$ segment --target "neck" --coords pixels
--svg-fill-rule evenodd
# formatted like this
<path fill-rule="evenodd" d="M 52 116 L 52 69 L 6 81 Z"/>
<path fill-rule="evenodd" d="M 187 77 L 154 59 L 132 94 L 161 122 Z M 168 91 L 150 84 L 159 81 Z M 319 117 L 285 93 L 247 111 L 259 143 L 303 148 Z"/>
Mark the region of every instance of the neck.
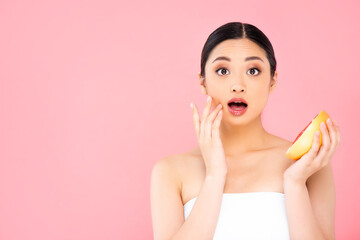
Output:
<path fill-rule="evenodd" d="M 249 152 L 258 150 L 264 147 L 269 135 L 263 127 L 261 119 L 261 114 L 256 119 L 249 123 L 244 125 L 236 124 L 238 125 L 231 125 L 222 121 L 219 129 L 222 142 L 224 150 L 226 156 L 233 157 L 240 156 L 244 154 Z"/>

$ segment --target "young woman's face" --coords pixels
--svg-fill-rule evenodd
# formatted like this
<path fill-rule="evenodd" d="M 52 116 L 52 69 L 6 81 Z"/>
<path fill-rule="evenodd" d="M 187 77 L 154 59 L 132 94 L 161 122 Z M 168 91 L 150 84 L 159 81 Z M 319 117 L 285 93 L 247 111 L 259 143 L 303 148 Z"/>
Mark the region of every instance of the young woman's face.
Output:
<path fill-rule="evenodd" d="M 206 93 L 212 97 L 213 101 L 212 106 L 215 107 L 221 103 L 223 107 L 223 118 L 252 119 L 260 114 L 267 102 L 269 93 L 274 89 L 276 81 L 277 71 L 274 76 L 271 80 L 270 68 L 270 64 L 267 59 L 266 52 L 255 43 L 248 39 L 229 39 L 222 42 L 215 47 L 210 54 L 205 67 L 205 83 Z M 248 104 L 247 110 L 242 116 L 233 116 L 228 109 L 228 101 L 235 97 L 239 97 L 245 99 Z M 225 57 L 229 59 L 217 59 L 220 57 Z M 254 58 L 247 60 L 248 57 L 257 57 L 257 59 Z M 200 82 L 203 86 L 203 81 Z"/>

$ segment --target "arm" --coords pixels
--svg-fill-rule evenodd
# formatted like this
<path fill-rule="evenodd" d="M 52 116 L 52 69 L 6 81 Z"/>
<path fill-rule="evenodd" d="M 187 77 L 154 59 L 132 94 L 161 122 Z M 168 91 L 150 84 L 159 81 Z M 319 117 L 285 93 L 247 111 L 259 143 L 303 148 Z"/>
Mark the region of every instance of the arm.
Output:
<path fill-rule="evenodd" d="M 331 164 L 331 163 L 330 163 L 314 174 L 308 179 L 307 184 L 294 182 L 284 179 L 284 186 L 286 207 L 291 239 L 302 239 L 331 240 L 335 239 L 334 228 L 335 195 L 335 193 Z"/>
<path fill-rule="evenodd" d="M 307 186 L 310 198 L 311 203 L 316 217 L 322 230 L 323 234 L 327 240 L 332 239 L 330 240 L 335 240 L 335 189 L 332 168 L 331 161 L 329 164 L 319 171 L 310 177 L 307 182 Z"/>
<path fill-rule="evenodd" d="M 340 142 L 340 137 L 339 126 L 328 118 L 327 123 L 328 129 L 323 123 L 321 129 L 323 141 L 319 151 L 319 135 L 315 134 L 311 148 L 308 153 L 303 156 L 287 169 L 284 174 L 284 183 L 285 199 L 291 239 L 323 239 L 330 240 L 335 239 L 334 228 L 335 196 L 335 190 L 332 169 L 331 160 Z"/>
<path fill-rule="evenodd" d="M 184 210 L 181 199 L 181 184 L 172 163 L 174 162 L 172 158 L 164 158 L 155 164 L 152 171 L 151 180 L 151 206 L 154 240 L 171 239 L 212 239 L 216 228 L 222 200 L 222 196 L 226 174 L 208 175 L 206 176 L 200 193 L 195 203 L 191 212 L 186 221 L 184 221 Z"/>

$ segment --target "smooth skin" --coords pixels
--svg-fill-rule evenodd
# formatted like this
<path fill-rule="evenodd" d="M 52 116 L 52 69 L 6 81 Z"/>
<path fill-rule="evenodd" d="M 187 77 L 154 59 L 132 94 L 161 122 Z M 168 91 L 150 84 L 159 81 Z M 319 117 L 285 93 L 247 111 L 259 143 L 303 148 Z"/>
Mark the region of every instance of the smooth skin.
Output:
<path fill-rule="evenodd" d="M 285 152 L 291 146 L 291 142 L 268 133 L 263 127 L 261 121 L 261 113 L 266 105 L 269 94 L 273 91 L 277 83 L 277 71 L 272 79 L 270 75 L 270 65 L 267 60 L 265 51 L 248 39 L 230 39 L 222 42 L 215 47 L 210 55 L 205 68 L 206 78 L 199 77 L 202 92 L 211 97 L 211 101 L 206 103 L 201 118 L 196 106 L 192 108 L 194 126 L 199 145 L 188 152 L 164 157 L 154 165 L 151 177 L 151 205 L 154 239 L 212 239 L 216 229 L 223 193 L 255 192 L 268 191 L 285 193 L 286 206 L 291 239 L 334 239 L 334 222 L 335 194 L 331 163 L 331 159 L 340 141 L 339 126 L 328 122 L 328 129 L 322 129 L 323 143 L 319 151 L 316 151 L 316 137 L 311 150 L 296 162 L 286 157 Z M 247 112 L 241 116 L 234 116 L 227 110 L 227 101 L 234 97 L 243 97 L 248 103 Z M 185 222 L 183 205 L 196 196 L 197 199 L 189 216 Z M 213 61 L 220 56 L 227 56 L 231 61 L 223 60 Z M 262 60 L 253 59 L 245 61 L 248 56 L 259 56 Z"/>
<path fill-rule="evenodd" d="M 211 101 L 211 97 L 208 95 L 206 108 L 204 110 L 200 122 L 198 111 L 195 106 L 191 103 L 193 114 L 194 125 L 200 148 L 201 153 L 203 157 L 206 167 L 207 175 L 213 175 L 227 173 L 227 166 L 225 158 L 225 155 L 221 139 L 220 138 L 219 128 L 221 120 L 223 113 L 221 104 L 218 104 L 214 111 L 210 113 Z"/>
<path fill-rule="evenodd" d="M 200 193 L 190 215 L 186 221 L 184 221 L 183 206 L 183 202 L 181 198 L 181 188 L 182 182 L 179 178 L 178 168 L 186 173 L 187 166 L 181 161 L 185 158 L 192 160 L 189 156 L 169 156 L 157 162 L 153 168 L 151 180 L 151 204 L 154 239 L 212 239 L 214 234 L 220 210 L 223 190 L 225 182 L 227 170 L 224 151 L 222 145 L 219 135 L 219 127 L 222 115 L 221 105 L 216 108 L 216 110 L 210 113 L 211 102 L 209 97 L 200 122 L 196 107 L 192 106 L 194 117 L 196 133 L 198 138 L 200 148 L 202 152 L 205 174 Z"/>
<path fill-rule="evenodd" d="M 336 150 L 340 142 L 340 133 L 339 128 L 337 124 L 334 125 L 330 118 L 328 118 L 327 121 L 328 130 L 324 122 L 321 123 L 320 128 L 323 138 L 323 142 L 319 150 L 319 140 L 320 132 L 318 131 L 315 133 L 312 146 L 308 153 L 304 155 L 301 159 L 297 161 L 290 167 L 285 171 L 284 176 L 287 179 L 294 182 L 298 182 L 305 185 L 306 180 L 316 172 L 328 165 Z"/>
<path fill-rule="evenodd" d="M 326 125 L 323 121 L 320 128 L 323 142 L 319 150 L 319 131 L 317 131 L 314 137 L 312 146 L 308 153 L 289 167 L 284 174 L 284 190 L 286 194 L 285 200 L 291 239 L 335 239 L 334 224 L 335 200 L 335 193 L 331 162 L 333 156 L 340 143 L 340 134 L 339 127 L 335 120 L 329 118 Z M 301 222 L 301 228 L 299 225 Z"/>

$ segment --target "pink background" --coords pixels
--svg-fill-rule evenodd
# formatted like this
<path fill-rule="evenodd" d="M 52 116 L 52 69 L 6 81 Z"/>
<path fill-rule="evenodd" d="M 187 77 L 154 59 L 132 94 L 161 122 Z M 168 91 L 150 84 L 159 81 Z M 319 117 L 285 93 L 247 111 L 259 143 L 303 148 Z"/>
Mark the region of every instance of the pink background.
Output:
<path fill-rule="evenodd" d="M 360 54 L 359 40 L 360 32 L 359 1 L 302 1 L 296 4 L 285 1 L 182 1 L 180 5 L 167 1 L 14 1 L 0 1 L 0 235 L 1 240 L 48 239 L 152 239 L 150 204 L 150 177 L 152 166 L 162 157 L 187 151 L 197 145 L 189 103 L 194 102 L 202 111 L 206 96 L 200 92 L 198 77 L 201 50 L 209 34 L 218 27 L 230 21 L 250 23 L 261 29 L 269 38 L 273 45 L 278 63 L 279 82 L 264 111 L 263 118 L 265 128 L 275 135 L 292 140 L 322 108 L 339 123 L 342 141 L 333 159 L 336 188 L 336 239 L 355 239 L 360 237 L 360 229 L 358 225 L 360 194 L 358 187 L 360 180 L 359 144 L 360 100 L 359 58 Z"/>

